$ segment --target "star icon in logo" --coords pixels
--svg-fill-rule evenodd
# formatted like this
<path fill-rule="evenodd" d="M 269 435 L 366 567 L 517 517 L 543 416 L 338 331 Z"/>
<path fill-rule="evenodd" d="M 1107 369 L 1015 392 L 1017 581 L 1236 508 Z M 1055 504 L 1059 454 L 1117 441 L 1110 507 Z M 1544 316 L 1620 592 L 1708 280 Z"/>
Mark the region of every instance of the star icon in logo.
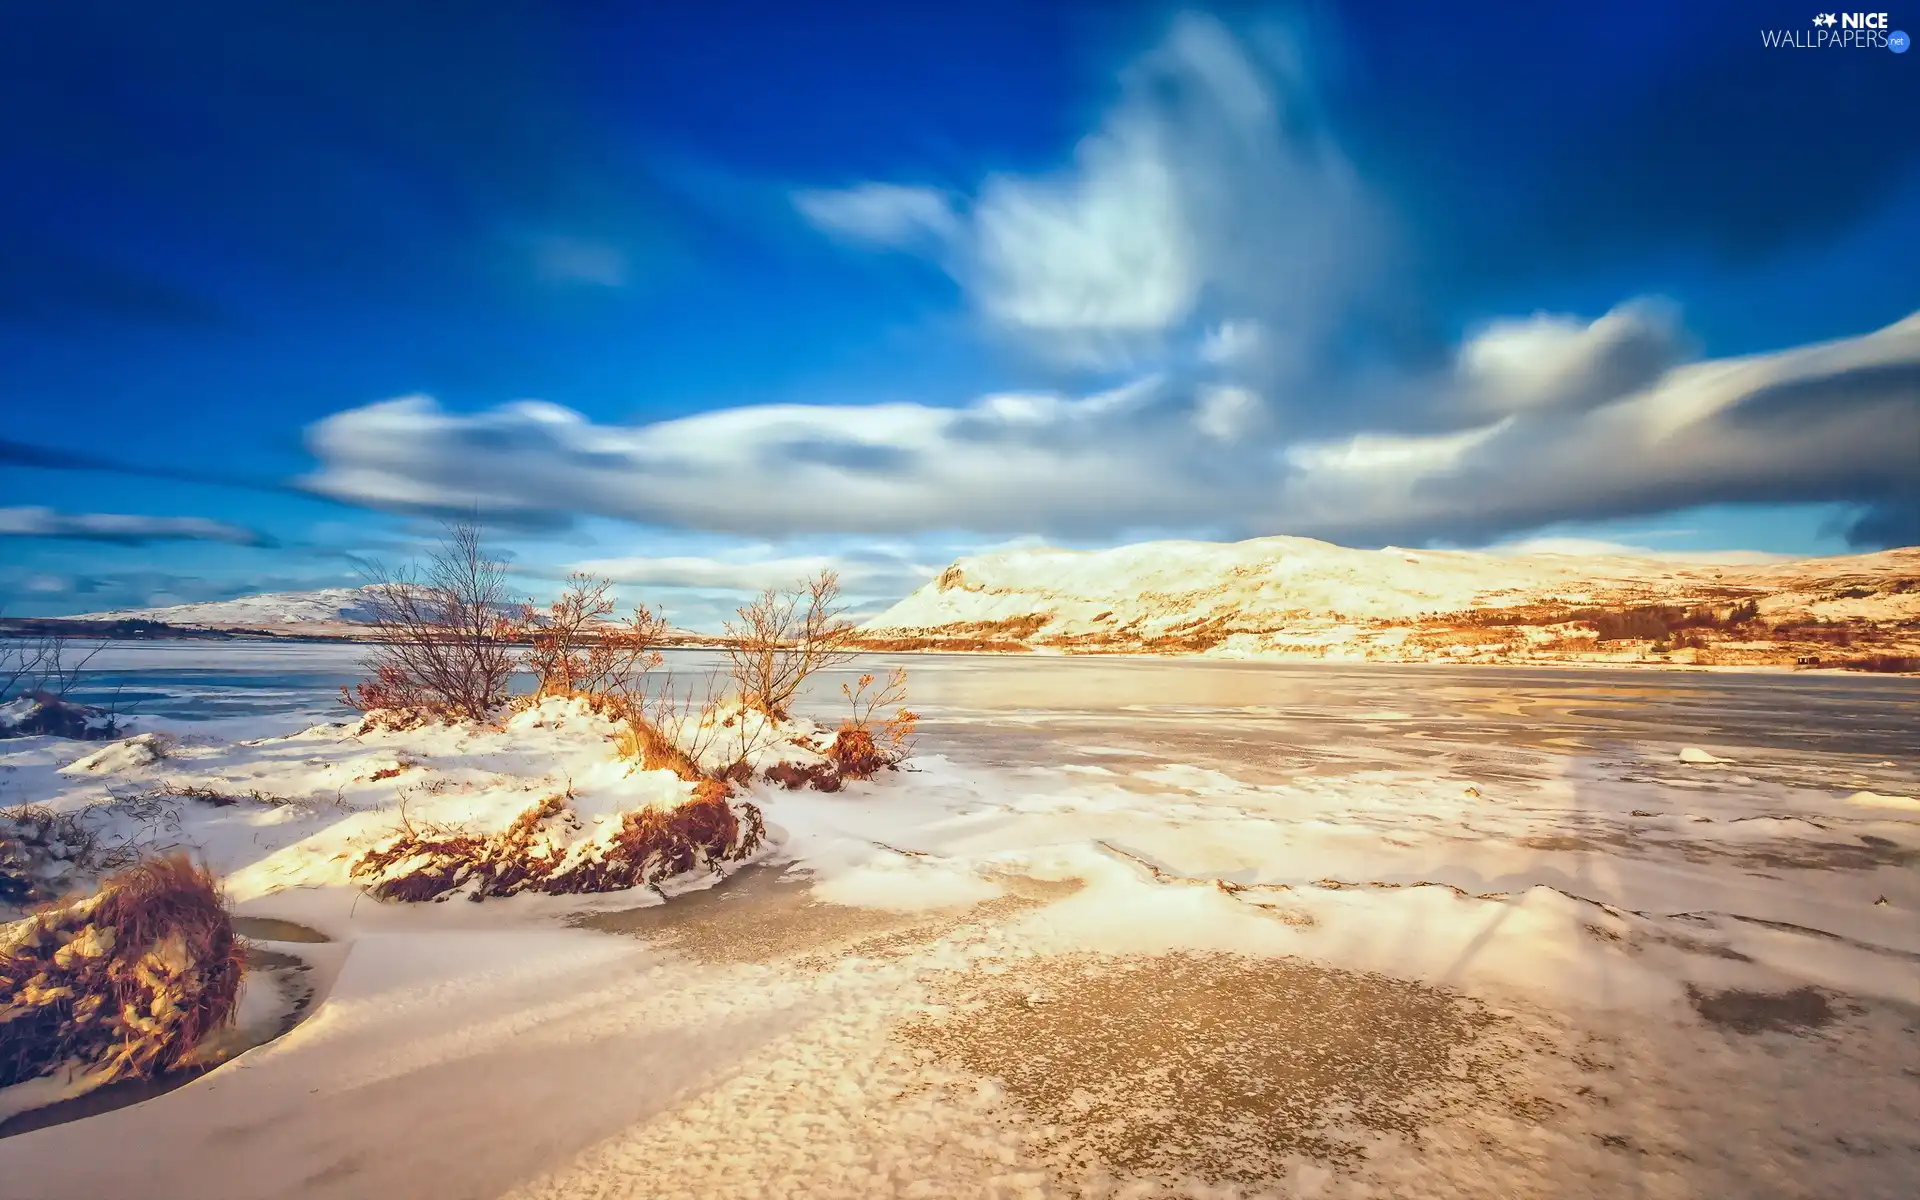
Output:
<path fill-rule="evenodd" d="M 1835 14 L 1831 13 L 1822 13 L 1815 16 L 1812 20 L 1812 25 L 1823 27 L 1831 27 L 1837 24 L 1837 18 Z"/>

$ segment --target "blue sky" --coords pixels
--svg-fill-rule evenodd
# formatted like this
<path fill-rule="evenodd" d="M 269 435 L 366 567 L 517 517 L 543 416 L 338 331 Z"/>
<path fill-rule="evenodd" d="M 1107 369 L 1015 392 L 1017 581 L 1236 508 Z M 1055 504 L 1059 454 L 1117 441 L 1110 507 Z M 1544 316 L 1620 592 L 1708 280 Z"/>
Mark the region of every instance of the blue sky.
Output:
<path fill-rule="evenodd" d="M 1761 28 L 1808 30 L 1812 10 L 1768 3 L 1546 6 L 1518 21 L 1503 3 L 1181 7 L 984 1 L 963 6 L 537 3 L 254 5 L 220 1 L 164 10 L 80 2 L 15 10 L 1 51 L 0 388 L 0 601 L 11 614 L 79 612 L 353 582 L 355 557 L 404 557 L 446 512 L 479 509 L 537 596 L 572 565 L 595 564 L 688 624 L 709 624 L 746 589 L 831 562 L 868 606 L 902 594 L 956 555 L 1001 546 L 1298 533 L 1356 545 L 1628 544 L 1653 549 L 1824 553 L 1920 541 L 1920 325 L 1898 325 L 1920 310 L 1920 144 L 1895 132 L 1920 103 L 1920 58 L 1879 49 L 1765 50 Z"/>

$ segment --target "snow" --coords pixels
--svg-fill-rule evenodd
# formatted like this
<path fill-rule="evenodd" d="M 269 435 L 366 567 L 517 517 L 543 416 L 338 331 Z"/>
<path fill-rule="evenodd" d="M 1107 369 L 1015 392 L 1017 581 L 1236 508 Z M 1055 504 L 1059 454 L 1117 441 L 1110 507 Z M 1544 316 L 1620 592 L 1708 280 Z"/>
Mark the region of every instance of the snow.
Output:
<path fill-rule="evenodd" d="M 1920 812 L 1920 798 L 1891 795 L 1885 795 L 1863 790 L 1854 793 L 1849 799 L 1849 803 L 1858 806 L 1884 808 L 1916 812 Z"/>
<path fill-rule="evenodd" d="M 99 750 L 61 768 L 62 774 L 102 773 L 119 773 L 131 771 L 151 765 L 165 756 L 168 743 L 162 736 L 154 733 L 143 733 L 110 743 Z"/>
<path fill-rule="evenodd" d="M 92 816 L 110 834 L 191 844 L 222 870 L 240 912 L 306 923 L 337 940 L 309 948 L 317 1007 L 295 1030 L 159 1100 L 0 1141 L 0 1177 L 23 1195 L 294 1196 L 1191 1196 L 1577 1194 L 1897 1194 L 1916 1166 L 1909 1132 L 1920 1118 L 1920 1052 L 1907 1031 L 1920 1004 L 1920 785 L 1912 758 L 1789 736 L 1756 744 L 1675 719 L 1670 736 L 1607 737 L 1600 719 L 1521 742 L 1446 683 L 1422 682 L 1344 709 L 1345 739 L 1299 735 L 1302 708 L 1156 663 L 1147 705 L 1071 713 L 1017 664 L 951 668 L 954 689 L 1019 696 L 991 719 L 950 709 L 909 771 L 827 794 L 754 785 L 773 842 L 762 864 L 649 893 L 399 906 L 359 896 L 345 867 L 400 819 L 497 829 L 542 796 L 569 791 L 585 837 L 629 807 L 683 796 L 685 784 L 616 759 L 608 723 L 571 702 L 547 701 L 493 730 L 441 727 L 362 734 L 343 724 L 181 738 L 159 759 L 122 751 L 95 770 L 70 769 L 91 748 L 39 737 L 3 747 L 7 798 Z M 1177 1078 L 1235 1079 L 1229 1059 L 1181 1059 L 1156 1081 L 1149 1052 L 1053 1062 L 1050 1072 L 1145 1131 L 1187 1177 L 1166 1180 L 1100 1157 L 1114 1130 L 1084 1128 L 1011 1083 L 1017 1063 L 982 1069 L 981 1021 L 1004 1002 L 1054 1014 L 1032 1028 L 1064 1028 L 1091 977 L 1136 971 L 1139 985 L 1098 1018 L 1115 1046 L 1201 1044 L 1209 1026 L 1303 1030 L 1303 1059 L 1391 1073 L 1410 1046 L 1365 1040 L 1407 1018 L 1383 996 L 1469 1014 L 1426 1090 L 1406 1097 L 1419 1136 L 1350 1122 L 1336 1133 L 1365 1152 L 1349 1159 L 1235 1143 Z M 1835 1016 L 1802 1032 L 1741 1033 L 1702 1016 L 1701 996 L 1789 993 L 1824 988 Z M 1186 969 L 1215 972 L 1239 1013 L 1147 1004 Z M 1201 1177 L 1221 1137 L 1267 1174 L 1246 1186 Z M 139 812 L 125 798 L 166 784 L 241 797 L 221 808 L 176 797 Z M 645 909 L 644 937 L 569 924 Z M 1278 980 L 1294 1009 L 1257 1007 Z M 1886 714 L 1912 713 L 1912 700 L 1885 688 Z M 1363 1056 L 1339 1059 L 1346 1036 L 1363 1037 Z M 1570 688 L 1575 709 L 1601 694 Z"/>
<path fill-rule="evenodd" d="M 1699 765 L 1705 765 L 1726 764 L 1729 760 L 1715 755 L 1698 747 L 1689 746 L 1684 748 L 1679 752 L 1678 759 L 1684 763 Z"/>
<path fill-rule="evenodd" d="M 177 625 L 216 627 L 264 627 L 321 623 L 363 623 L 371 619 L 367 587 L 341 588 L 269 593 L 232 599 L 148 608 L 123 609 L 80 615 L 79 620 L 102 620 L 142 619 Z"/>
<path fill-rule="evenodd" d="M 1920 548 L 1798 561 L 1684 563 L 1661 558 L 1455 551 L 1356 550 L 1299 537 L 1268 537 L 1232 543 L 1158 541 L 1095 551 L 1024 549 L 962 559 L 862 627 L 874 636 L 923 635 L 931 631 L 1019 640 L 1104 638 L 1117 649 L 1217 628 L 1223 637 L 1201 651 L 1231 657 L 1302 655 L 1339 658 L 1485 656 L 1481 641 L 1431 647 L 1410 644 L 1407 637 L 1445 615 L 1474 610 L 1532 607 L 1557 610 L 1658 603 L 1728 605 L 1742 598 L 1757 598 L 1769 619 L 1827 617 L 1871 624 L 1920 618 Z M 1509 627 L 1493 631 L 1503 638 L 1539 641 L 1546 635 L 1518 633 Z M 1831 597 L 1851 587 L 1867 594 L 1837 601 Z"/>

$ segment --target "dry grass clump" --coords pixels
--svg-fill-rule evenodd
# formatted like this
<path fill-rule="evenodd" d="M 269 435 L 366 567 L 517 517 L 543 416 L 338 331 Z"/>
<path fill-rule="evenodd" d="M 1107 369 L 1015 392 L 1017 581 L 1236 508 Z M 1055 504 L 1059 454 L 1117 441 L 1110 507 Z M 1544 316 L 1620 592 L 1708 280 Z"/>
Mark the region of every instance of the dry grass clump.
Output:
<path fill-rule="evenodd" d="M 894 765 L 892 759 L 880 749 L 871 731 L 867 728 L 848 725 L 838 730 L 829 751 L 829 757 L 839 776 L 860 779 L 871 778 L 880 771 Z"/>
<path fill-rule="evenodd" d="M 177 1065 L 201 1042 L 233 1019 L 242 975 L 243 953 L 213 875 L 182 854 L 144 861 L 108 877 L 93 896 L 47 910 L 0 930 L 0 1087 L 35 1078 L 70 1063 L 84 1064 L 110 1080 L 158 1075 Z"/>
<path fill-rule="evenodd" d="M 644 770 L 669 770 L 683 780 L 696 783 L 703 781 L 706 775 L 692 757 L 641 712 L 628 710 L 621 716 L 622 728 L 616 739 L 617 752 L 624 758 L 639 762 Z"/>
<path fill-rule="evenodd" d="M 566 795 L 547 796 L 492 836 L 446 826 L 418 825 L 404 819 L 400 832 L 356 859 L 349 871 L 376 899 L 413 902 L 439 899 L 462 889 L 474 901 L 520 893 L 571 894 L 614 891 L 650 885 L 703 866 L 718 871 L 720 862 L 749 858 L 764 842 L 765 828 L 759 808 L 747 802 L 734 803 L 726 783 L 705 779 L 688 800 L 669 808 L 649 807 L 626 813 L 612 838 L 567 844 L 566 836 L 583 828 Z"/>

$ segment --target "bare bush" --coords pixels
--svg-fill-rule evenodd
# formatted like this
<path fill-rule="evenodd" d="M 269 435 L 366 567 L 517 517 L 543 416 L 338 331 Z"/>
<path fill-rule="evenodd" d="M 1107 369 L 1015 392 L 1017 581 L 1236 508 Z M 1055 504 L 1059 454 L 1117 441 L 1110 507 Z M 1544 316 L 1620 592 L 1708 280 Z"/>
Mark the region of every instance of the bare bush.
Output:
<path fill-rule="evenodd" d="M 538 617 L 529 607 L 523 618 L 530 633 L 531 647 L 524 656 L 524 665 L 536 678 L 536 696 L 587 695 L 591 697 L 619 696 L 634 701 L 644 695 L 644 675 L 664 661 L 656 648 L 667 628 L 665 621 L 642 604 L 624 621 L 609 620 L 615 610 L 611 580 L 577 573 L 570 575 L 561 595 Z"/>
<path fill-rule="evenodd" d="M 0 641 L 0 704 L 16 699 L 30 701 L 23 711 L 0 721 L 0 736 L 48 735 L 83 740 L 98 740 L 116 736 L 121 728 L 114 708 L 99 708 L 69 701 L 66 697 L 78 685 L 81 675 L 95 656 L 112 644 L 108 639 L 97 640 L 81 654 L 71 649 L 72 641 L 64 632 Z"/>
<path fill-rule="evenodd" d="M 366 712 L 383 710 L 430 718 L 485 721 L 506 698 L 509 680 L 516 666 L 514 646 L 525 635 L 524 610 L 508 606 L 505 565 L 485 549 L 476 523 L 464 521 L 451 524 L 423 568 L 407 568 L 395 573 L 372 567 L 367 603 L 377 644 L 362 665 L 373 675 L 351 692 L 341 689 L 347 704 Z"/>
<path fill-rule="evenodd" d="M 4 703 L 16 694 L 34 689 L 41 678 L 49 651 L 55 638 L 9 640 L 0 644 L 0 703 Z"/>
<path fill-rule="evenodd" d="M 843 617 L 837 573 L 825 568 L 796 588 L 765 590 L 757 600 L 737 610 L 738 620 L 726 622 L 728 671 L 744 702 L 774 718 L 785 718 L 789 704 L 806 679 L 819 670 L 849 661 L 855 653 L 849 644 L 852 627 Z"/>

